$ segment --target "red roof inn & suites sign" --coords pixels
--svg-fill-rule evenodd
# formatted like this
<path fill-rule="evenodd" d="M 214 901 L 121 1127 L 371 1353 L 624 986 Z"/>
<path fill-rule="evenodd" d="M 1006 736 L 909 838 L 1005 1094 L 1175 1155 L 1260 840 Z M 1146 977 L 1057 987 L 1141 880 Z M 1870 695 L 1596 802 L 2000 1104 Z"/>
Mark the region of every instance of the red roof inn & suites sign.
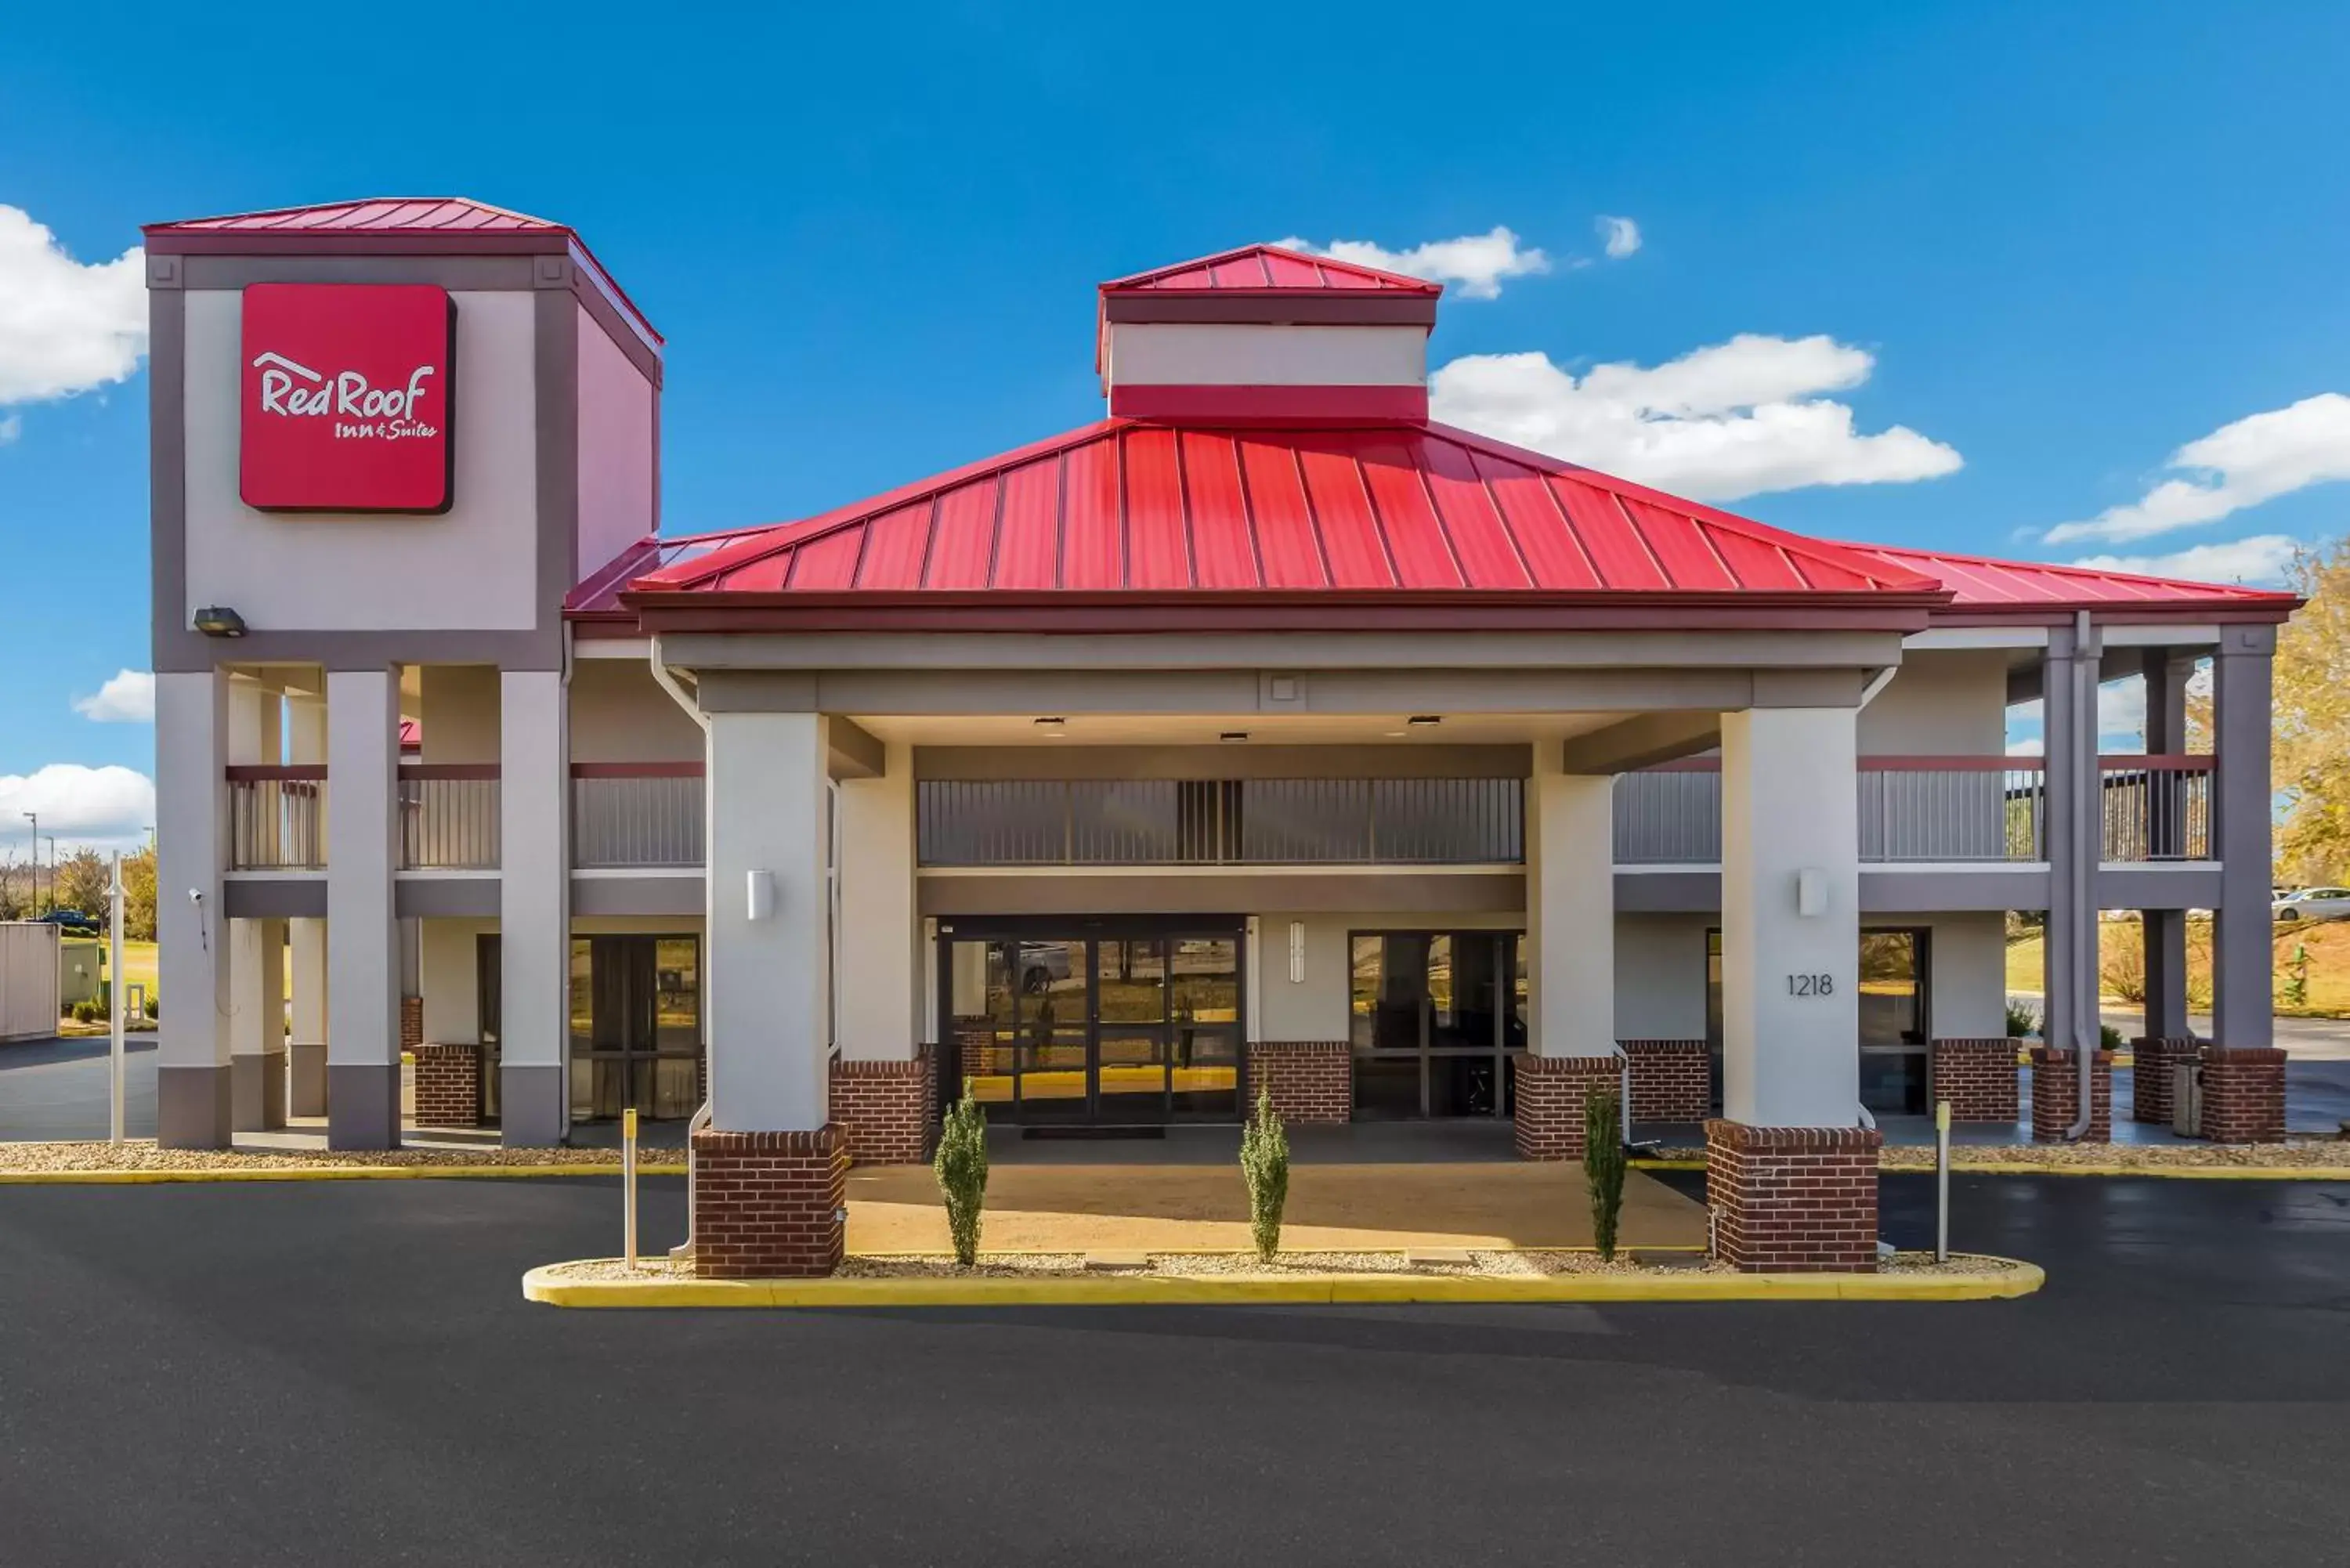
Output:
<path fill-rule="evenodd" d="M 240 491 L 245 504 L 259 510 L 435 514 L 447 511 L 452 504 L 454 307 L 446 290 L 431 286 L 258 284 L 243 290 Z"/>

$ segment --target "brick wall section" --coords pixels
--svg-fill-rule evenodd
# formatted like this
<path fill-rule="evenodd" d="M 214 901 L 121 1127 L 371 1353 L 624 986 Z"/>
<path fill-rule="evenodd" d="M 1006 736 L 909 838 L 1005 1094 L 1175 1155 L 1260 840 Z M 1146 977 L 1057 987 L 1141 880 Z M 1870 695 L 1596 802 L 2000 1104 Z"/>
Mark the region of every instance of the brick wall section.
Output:
<path fill-rule="evenodd" d="M 2199 1057 L 2202 1042 L 2191 1037 L 2140 1037 L 2133 1040 L 2132 1117 L 2137 1122 L 2170 1126 L 2176 1109 L 2172 1090 L 2173 1068 L 2196 1062 Z"/>
<path fill-rule="evenodd" d="M 1253 1114 L 1258 1091 L 1268 1092 L 1274 1110 L 1285 1124 L 1344 1124 L 1352 1118 L 1352 1050 L 1348 1042 L 1257 1042 L 1249 1045 L 1250 1104 L 1242 1107 L 1243 1115 Z"/>
<path fill-rule="evenodd" d="M 1705 1040 L 1627 1040 L 1618 1043 L 1626 1057 L 1632 1121 L 1642 1123 L 1702 1123 L 1711 1112 L 1711 1052 Z"/>
<path fill-rule="evenodd" d="M 1538 1161 L 1579 1160 L 1585 1152 L 1586 1094 L 1591 1085 L 1619 1081 L 1624 1069 L 1624 1057 L 1547 1057 L 1527 1054 L 1516 1060 L 1513 1096 L 1515 1148 L 1519 1158 Z"/>
<path fill-rule="evenodd" d="M 2005 1037 L 1937 1039 L 1930 1045 L 1931 1101 L 1950 1101 L 1953 1123 L 2013 1123 L 2019 1119 L 2018 1041 Z"/>
<path fill-rule="evenodd" d="M 428 1127 L 471 1127 L 479 1124 L 481 1051 L 473 1044 L 432 1044 L 414 1046 L 414 1119 L 417 1126 Z"/>
<path fill-rule="evenodd" d="M 831 1066 L 829 1104 L 831 1122 L 841 1130 L 851 1162 L 858 1165 L 919 1164 L 928 1158 L 934 1075 L 930 1047 L 923 1046 L 917 1056 L 905 1060 L 858 1060 L 835 1058 Z"/>
<path fill-rule="evenodd" d="M 830 1125 L 811 1132 L 729 1132 L 705 1128 L 691 1138 L 696 1168 L 694 1262 L 698 1277 L 732 1279 L 810 1277 L 832 1274 L 844 1255 L 847 1146 L 840 1128 Z"/>
<path fill-rule="evenodd" d="M 2279 1143 L 2285 1137 L 2285 1053 L 2280 1049 L 2258 1048 L 2228 1049 L 2208 1044 L 2201 1051 L 2202 1101 L 2200 1132 L 2202 1137 L 2224 1143 Z"/>
<path fill-rule="evenodd" d="M 2043 1045 L 2033 1052 L 2032 1124 L 2034 1142 L 2062 1142 L 2078 1115 L 2077 1059 L 2073 1052 L 2052 1050 Z M 2093 1057 L 2093 1116 L 2082 1142 L 2101 1143 L 2111 1142 L 2111 1052 L 2097 1051 Z"/>
<path fill-rule="evenodd" d="M 411 1052 L 423 1043 L 422 1020 L 422 1000 L 421 996 L 402 996 L 400 1001 L 399 1023 L 400 1033 L 400 1049 Z"/>
<path fill-rule="evenodd" d="M 1745 1272 L 1872 1272 L 1877 1269 L 1878 1158 L 1883 1139 L 1876 1129 L 1758 1127 L 1721 1119 L 1707 1122 L 1707 1196 L 1716 1259 Z"/>

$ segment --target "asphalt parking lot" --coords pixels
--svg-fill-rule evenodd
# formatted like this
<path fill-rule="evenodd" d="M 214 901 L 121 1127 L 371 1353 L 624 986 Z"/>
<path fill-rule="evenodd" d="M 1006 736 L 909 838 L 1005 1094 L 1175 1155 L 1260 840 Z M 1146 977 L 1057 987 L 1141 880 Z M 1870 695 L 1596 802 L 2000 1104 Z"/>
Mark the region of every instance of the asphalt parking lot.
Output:
<path fill-rule="evenodd" d="M 613 1180 L 0 1188 L 0 1507 L 10 1564 L 927 1563 L 2157 1563 L 2338 1560 L 2350 1528 L 2350 1185 L 2002 1178 L 1959 1180 L 1959 1242 L 2043 1261 L 2053 1278 L 2040 1296 L 2007 1303 L 585 1314 L 523 1303 L 515 1282 L 531 1262 L 613 1251 L 619 1220 Z M 1888 1229 L 1906 1242 L 1929 1233 L 1930 1182 L 1897 1177 L 1886 1182 Z M 647 1236 L 665 1240 L 681 1224 L 681 1183 L 649 1187 Z"/>

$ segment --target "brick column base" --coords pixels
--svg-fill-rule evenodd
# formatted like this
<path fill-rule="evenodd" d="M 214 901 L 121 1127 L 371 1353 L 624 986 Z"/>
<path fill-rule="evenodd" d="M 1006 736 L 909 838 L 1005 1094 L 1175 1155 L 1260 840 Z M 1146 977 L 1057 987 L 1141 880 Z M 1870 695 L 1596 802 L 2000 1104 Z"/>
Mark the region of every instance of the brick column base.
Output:
<path fill-rule="evenodd" d="M 1618 1043 L 1625 1055 L 1631 1120 L 1643 1123 L 1701 1123 L 1711 1115 L 1711 1054 L 1706 1041 L 1700 1040 L 1627 1040 Z"/>
<path fill-rule="evenodd" d="M 414 1060 L 414 1122 L 421 1127 L 472 1127 L 479 1125 L 481 1048 L 472 1044 L 433 1044 L 412 1046 Z"/>
<path fill-rule="evenodd" d="M 2077 1060 L 2074 1053 L 2041 1046 L 2033 1052 L 2032 1124 L 2035 1142 L 2062 1142 L 2079 1114 Z M 2081 1141 L 2097 1143 L 2111 1142 L 2111 1053 L 2100 1050 L 2093 1057 L 2092 1120 Z"/>
<path fill-rule="evenodd" d="M 811 1132 L 727 1132 L 705 1127 L 691 1137 L 695 1163 L 694 1266 L 699 1278 L 821 1277 L 836 1271 L 844 1254 L 847 1149 L 840 1128 L 828 1125 Z"/>
<path fill-rule="evenodd" d="M 1241 1107 L 1243 1116 L 1253 1115 L 1257 1090 L 1268 1093 L 1274 1111 L 1286 1125 L 1348 1123 L 1352 1114 L 1352 1049 L 1348 1042 L 1254 1042 L 1247 1048 L 1251 1085 L 1250 1103 Z"/>
<path fill-rule="evenodd" d="M 2193 1064 L 2199 1058 L 2201 1043 L 2193 1037 L 2142 1037 L 2132 1040 L 2134 1061 L 2132 1120 L 2167 1126 L 2172 1123 L 2176 1112 L 2172 1079 L 2176 1066 Z"/>
<path fill-rule="evenodd" d="M 931 1047 L 923 1046 L 915 1057 L 904 1060 L 863 1060 L 835 1058 L 831 1066 L 829 1106 L 833 1124 L 840 1128 L 853 1165 L 918 1164 L 928 1158 L 935 1080 Z"/>
<path fill-rule="evenodd" d="M 402 996 L 400 1000 L 399 1016 L 400 1047 L 402 1051 L 412 1051 L 423 1043 L 422 1016 L 422 1000 L 421 996 Z"/>
<path fill-rule="evenodd" d="M 1516 1059 L 1513 1096 L 1515 1151 L 1520 1158 L 1538 1161 L 1579 1160 L 1585 1153 L 1586 1095 L 1594 1085 L 1621 1082 L 1625 1059 L 1616 1055 L 1597 1057 L 1549 1057 L 1528 1054 Z"/>
<path fill-rule="evenodd" d="M 1708 1120 L 1706 1186 L 1715 1258 L 1743 1272 L 1874 1272 L 1877 1267 L 1879 1132 L 1866 1128 L 1758 1127 L 1722 1119 Z"/>
<path fill-rule="evenodd" d="M 2225 1143 L 2279 1143 L 2285 1138 L 2285 1052 L 2270 1048 L 2227 1049 L 2210 1044 L 2201 1051 L 2202 1101 L 2199 1131 L 2203 1137 Z"/>
<path fill-rule="evenodd" d="M 2019 1117 L 2018 1057 L 2019 1043 L 2012 1038 L 1934 1039 L 1930 1047 L 1931 1102 L 1950 1101 L 1953 1123 L 2014 1123 Z"/>

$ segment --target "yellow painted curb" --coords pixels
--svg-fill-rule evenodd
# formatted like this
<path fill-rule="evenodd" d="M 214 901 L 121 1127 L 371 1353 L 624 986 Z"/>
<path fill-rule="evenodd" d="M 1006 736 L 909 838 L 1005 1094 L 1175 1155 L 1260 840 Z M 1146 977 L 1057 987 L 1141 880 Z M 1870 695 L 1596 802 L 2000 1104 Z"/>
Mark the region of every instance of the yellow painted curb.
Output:
<path fill-rule="evenodd" d="M 2042 1175 L 2179 1179 L 2249 1179 L 2350 1182 L 2350 1166 L 2262 1167 L 2237 1166 L 2138 1166 L 2116 1163 L 1960 1163 L 1951 1164 L 1952 1175 Z M 1707 1167 L 1702 1159 L 1635 1159 L 1626 1162 L 1633 1169 L 1703 1172 Z M 1879 1168 L 1880 1175 L 1932 1175 L 1931 1165 L 1883 1165 Z"/>
<path fill-rule="evenodd" d="M 339 1166 L 330 1167 L 44 1170 L 0 1171 L 0 1185 L 118 1185 L 287 1181 L 421 1179 L 494 1179 L 540 1178 L 617 1177 L 622 1173 L 619 1164 L 608 1165 L 503 1166 L 499 1165 Z M 684 1165 L 639 1165 L 639 1176 L 681 1176 L 687 1173 Z"/>
<path fill-rule="evenodd" d="M 1973 1301 L 2020 1297 L 2042 1288 L 2045 1272 L 2027 1262 L 1985 1258 L 2016 1266 L 1999 1274 L 1921 1276 L 1899 1274 L 1599 1274 L 1505 1278 L 1333 1274 L 1263 1280 L 1210 1276 L 1140 1278 L 1108 1275 L 1042 1278 L 829 1278 L 807 1280 L 577 1280 L 555 1277 L 556 1263 L 525 1273 L 521 1289 L 526 1301 L 570 1308 L 931 1307 L 1178 1304 L 1334 1304 L 1753 1301 Z"/>

